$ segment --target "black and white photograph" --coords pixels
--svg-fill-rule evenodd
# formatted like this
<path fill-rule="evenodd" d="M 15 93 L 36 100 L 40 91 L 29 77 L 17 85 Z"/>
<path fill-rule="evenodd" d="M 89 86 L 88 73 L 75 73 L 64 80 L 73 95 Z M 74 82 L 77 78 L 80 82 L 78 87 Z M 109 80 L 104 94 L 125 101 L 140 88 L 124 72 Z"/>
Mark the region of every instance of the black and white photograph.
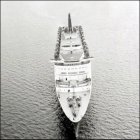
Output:
<path fill-rule="evenodd" d="M 139 1 L 1 1 L 1 139 L 139 139 L 139 60 Z"/>

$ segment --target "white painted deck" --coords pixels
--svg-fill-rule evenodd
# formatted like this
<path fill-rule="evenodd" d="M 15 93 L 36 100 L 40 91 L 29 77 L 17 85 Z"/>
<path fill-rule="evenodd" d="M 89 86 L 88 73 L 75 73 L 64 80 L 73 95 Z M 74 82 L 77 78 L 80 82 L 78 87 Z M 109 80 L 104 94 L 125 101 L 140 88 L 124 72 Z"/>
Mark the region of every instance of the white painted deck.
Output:
<path fill-rule="evenodd" d="M 79 122 L 82 118 L 86 112 L 90 99 L 91 93 L 91 87 L 90 90 L 82 92 L 77 92 L 73 93 L 71 92 L 72 93 L 64 92 L 58 92 L 57 94 L 59 98 L 58 98 L 62 108 L 67 117 L 73 122 Z M 67 99 L 68 97 L 72 97 L 73 95 L 74 94 L 74 96 L 79 97 L 81 97 L 81 105 L 79 108 L 78 105 L 74 105 L 75 107 L 75 111 L 77 115 L 76 118 L 73 114 L 73 110 L 74 112 L 73 108 L 69 107 L 69 105 Z"/>
<path fill-rule="evenodd" d="M 66 116 L 73 122 L 79 122 L 82 118 L 86 112 L 90 100 L 91 92 L 91 87 L 92 83 L 91 74 L 91 62 L 80 65 L 80 62 L 79 65 L 63 66 L 55 65 L 55 77 L 56 93 L 59 100 L 61 106 Z M 69 98 L 72 99 L 72 107 L 69 107 L 69 104 L 68 100 Z M 80 107 L 78 106 L 79 102 L 77 102 L 75 101 L 79 98 L 81 99 L 80 104 Z M 72 98 L 75 97 L 74 99 Z"/>

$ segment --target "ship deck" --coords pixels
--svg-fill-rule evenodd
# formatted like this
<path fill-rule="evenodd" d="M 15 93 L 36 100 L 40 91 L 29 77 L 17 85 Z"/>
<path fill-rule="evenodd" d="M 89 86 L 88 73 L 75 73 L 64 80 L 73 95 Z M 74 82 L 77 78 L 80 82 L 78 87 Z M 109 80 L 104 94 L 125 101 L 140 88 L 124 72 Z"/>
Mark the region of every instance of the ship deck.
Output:
<path fill-rule="evenodd" d="M 60 53 L 64 60 L 68 62 L 69 61 L 79 61 L 79 60 L 81 57 L 83 53 L 83 49 L 78 49 L 80 50 L 61 50 Z"/>
<path fill-rule="evenodd" d="M 82 56 L 84 53 L 82 45 L 82 43 L 80 35 L 79 30 L 74 31 L 76 32 L 68 33 L 64 31 L 62 31 L 61 35 L 61 39 L 60 54 L 62 59 L 66 62 L 79 61 Z"/>
<path fill-rule="evenodd" d="M 54 56 L 55 60 L 54 62 L 55 64 L 55 80 L 56 92 L 61 106 L 67 117 L 73 122 L 77 122 L 81 120 L 85 113 L 87 109 L 90 100 L 91 92 L 91 87 L 92 83 L 91 78 L 91 70 L 90 59 L 88 48 L 84 38 L 84 35 L 81 26 L 72 26 L 70 16 L 69 14 L 68 23 L 68 27 L 59 27 L 58 33 L 58 37 Z"/>
<path fill-rule="evenodd" d="M 80 121 L 84 115 L 87 109 L 89 101 L 90 101 L 91 91 L 91 89 L 86 91 L 80 92 L 71 93 L 65 92 L 57 92 L 58 98 L 60 102 L 61 106 L 63 110 L 67 116 L 71 121 L 76 122 Z M 77 107 L 79 106 L 75 103 L 77 102 L 73 102 L 73 106 L 75 107 L 69 107 L 68 101 L 67 103 L 68 98 L 74 98 L 72 97 L 77 97 L 81 99 L 80 107 Z M 75 112 L 76 116 L 73 115 Z"/>

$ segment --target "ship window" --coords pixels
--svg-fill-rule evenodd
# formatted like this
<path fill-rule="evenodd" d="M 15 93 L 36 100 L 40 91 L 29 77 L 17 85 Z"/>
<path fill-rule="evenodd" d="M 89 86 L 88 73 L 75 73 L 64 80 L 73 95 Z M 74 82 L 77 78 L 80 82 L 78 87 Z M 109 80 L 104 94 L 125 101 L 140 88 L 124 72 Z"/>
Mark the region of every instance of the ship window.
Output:
<path fill-rule="evenodd" d="M 61 47 L 70 47 L 70 45 L 64 45 Z"/>
<path fill-rule="evenodd" d="M 79 71 L 79 73 L 85 73 L 85 71 Z"/>
<path fill-rule="evenodd" d="M 61 72 L 61 74 L 66 74 L 66 72 Z"/>
<path fill-rule="evenodd" d="M 71 45 L 74 47 L 79 47 L 81 45 L 78 44 L 76 45 Z"/>

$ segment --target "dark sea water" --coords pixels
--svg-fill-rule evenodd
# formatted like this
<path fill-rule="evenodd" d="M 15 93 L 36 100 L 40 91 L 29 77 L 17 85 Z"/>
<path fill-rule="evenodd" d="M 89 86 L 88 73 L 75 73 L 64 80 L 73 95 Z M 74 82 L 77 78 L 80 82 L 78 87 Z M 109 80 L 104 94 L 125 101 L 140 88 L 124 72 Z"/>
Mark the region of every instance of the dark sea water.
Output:
<path fill-rule="evenodd" d="M 139 33 L 138 29 L 139 25 L 139 7 L 138 2 L 122 2 L 118 1 L 114 2 L 109 1 L 107 2 L 100 1 L 90 2 L 35 2 L 2 1 L 1 20 L 1 36 L 2 34 L 1 43 L 1 138 L 4 139 L 54 139 L 74 138 L 111 139 L 115 138 L 126 139 L 139 139 L 139 66 L 138 62 L 139 52 Z M 92 62 L 92 79 L 93 79 L 91 99 L 86 113 L 82 120 L 77 124 L 70 122 L 63 112 L 60 106 L 55 93 L 53 64 L 49 60 L 53 57 L 55 46 L 58 26 L 65 25 L 67 24 L 67 12 L 71 12 L 72 19 L 74 25 L 82 25 L 91 55 L 95 58 Z"/>

